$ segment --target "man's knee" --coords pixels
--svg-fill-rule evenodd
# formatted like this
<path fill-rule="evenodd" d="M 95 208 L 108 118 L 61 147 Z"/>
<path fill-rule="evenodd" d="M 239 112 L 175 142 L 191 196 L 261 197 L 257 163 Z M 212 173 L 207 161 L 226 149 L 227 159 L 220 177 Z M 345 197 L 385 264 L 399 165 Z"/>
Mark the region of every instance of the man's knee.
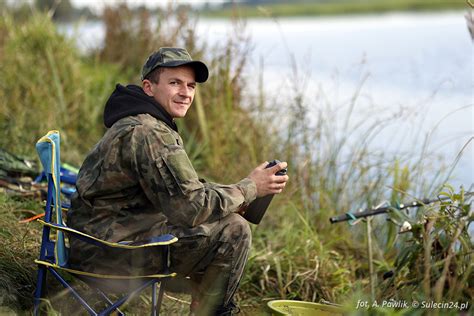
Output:
<path fill-rule="evenodd" d="M 223 232 L 223 234 L 228 241 L 228 242 L 233 243 L 238 243 L 240 247 L 246 248 L 246 249 L 250 248 L 252 238 L 251 234 L 251 230 L 249 224 L 243 217 L 238 214 L 233 213 L 228 215 L 226 219 L 228 222 Z"/>

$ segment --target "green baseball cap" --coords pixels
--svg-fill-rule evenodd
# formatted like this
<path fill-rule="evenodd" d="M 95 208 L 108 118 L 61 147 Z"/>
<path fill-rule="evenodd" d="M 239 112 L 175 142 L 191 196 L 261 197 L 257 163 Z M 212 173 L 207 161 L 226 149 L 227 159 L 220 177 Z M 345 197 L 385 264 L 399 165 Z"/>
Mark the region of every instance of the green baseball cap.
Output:
<path fill-rule="evenodd" d="M 207 66 L 203 62 L 199 61 L 193 61 L 190 55 L 185 49 L 181 48 L 166 47 L 162 47 L 157 51 L 150 55 L 144 65 L 142 71 L 142 81 L 149 74 L 158 67 L 176 67 L 186 65 L 190 66 L 194 69 L 195 73 L 195 78 L 197 82 L 205 82 L 208 78 L 209 72 Z"/>

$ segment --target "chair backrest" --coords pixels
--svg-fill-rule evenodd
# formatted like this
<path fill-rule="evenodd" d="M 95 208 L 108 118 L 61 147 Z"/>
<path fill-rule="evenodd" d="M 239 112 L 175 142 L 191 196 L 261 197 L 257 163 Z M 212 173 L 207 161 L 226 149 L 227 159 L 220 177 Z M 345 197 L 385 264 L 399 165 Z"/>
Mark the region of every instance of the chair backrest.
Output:
<path fill-rule="evenodd" d="M 44 170 L 48 180 L 48 194 L 45 212 L 45 221 L 50 223 L 63 224 L 62 216 L 61 199 L 60 174 L 60 135 L 58 131 L 53 130 L 48 132 L 46 135 L 39 139 L 36 145 L 36 148 Z M 67 262 L 67 255 L 64 237 L 63 233 L 58 231 L 56 234 L 56 238 L 54 250 L 54 254 L 56 262 L 59 266 L 64 266 Z"/>

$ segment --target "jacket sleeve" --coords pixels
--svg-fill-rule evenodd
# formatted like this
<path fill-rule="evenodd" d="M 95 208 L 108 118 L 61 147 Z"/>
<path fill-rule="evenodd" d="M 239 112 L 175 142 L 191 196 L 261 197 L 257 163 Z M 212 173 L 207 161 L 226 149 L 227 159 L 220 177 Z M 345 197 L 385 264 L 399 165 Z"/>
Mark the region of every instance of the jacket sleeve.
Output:
<path fill-rule="evenodd" d="M 193 227 L 207 221 L 213 221 L 224 217 L 230 213 L 238 211 L 242 205 L 248 204 L 256 198 L 256 185 L 251 179 L 246 178 L 235 184 L 227 185 L 201 183 L 182 145 L 172 133 L 154 130 L 138 137 L 143 141 L 133 142 L 137 153 L 135 163 L 138 170 L 140 184 L 150 201 L 167 216 L 170 223 L 177 225 L 182 225 Z M 136 131 L 140 134 L 145 131 Z"/>

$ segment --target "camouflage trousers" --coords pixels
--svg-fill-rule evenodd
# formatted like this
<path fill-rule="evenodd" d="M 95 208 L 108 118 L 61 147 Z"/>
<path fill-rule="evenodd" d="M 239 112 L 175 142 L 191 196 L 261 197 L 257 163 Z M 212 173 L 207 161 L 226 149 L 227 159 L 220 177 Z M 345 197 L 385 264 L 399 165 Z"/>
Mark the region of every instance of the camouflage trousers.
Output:
<path fill-rule="evenodd" d="M 171 269 L 182 276 L 190 276 L 193 286 L 193 298 L 198 300 L 201 306 L 213 307 L 211 306 L 225 306 L 230 302 L 236 291 L 241 280 L 251 244 L 251 232 L 248 222 L 240 215 L 232 213 L 220 220 L 200 225 L 201 234 L 189 236 L 180 236 L 182 234 L 174 229 L 172 233 L 178 235 L 179 241 L 171 246 Z"/>
<path fill-rule="evenodd" d="M 221 219 L 191 228 L 169 225 L 162 222 L 136 237 L 136 240 L 145 240 L 153 236 L 158 236 L 169 232 L 179 238 L 177 242 L 171 245 L 171 270 L 179 275 L 170 281 L 170 288 L 179 287 L 186 291 L 192 290 L 194 299 L 198 300 L 202 306 L 214 307 L 227 305 L 235 294 L 242 276 L 251 244 L 251 232 L 248 222 L 238 214 L 232 213 Z M 133 251 L 112 249 L 107 251 L 77 239 L 71 239 L 72 250 L 70 260 L 71 267 L 93 273 L 110 274 L 112 270 L 114 274 L 133 275 L 140 275 L 158 273 L 164 263 L 161 251 L 148 248 Z M 102 281 L 101 286 L 109 290 L 122 291 L 137 285 L 133 282 L 108 282 Z M 207 315 L 212 313 L 201 313 Z"/>

